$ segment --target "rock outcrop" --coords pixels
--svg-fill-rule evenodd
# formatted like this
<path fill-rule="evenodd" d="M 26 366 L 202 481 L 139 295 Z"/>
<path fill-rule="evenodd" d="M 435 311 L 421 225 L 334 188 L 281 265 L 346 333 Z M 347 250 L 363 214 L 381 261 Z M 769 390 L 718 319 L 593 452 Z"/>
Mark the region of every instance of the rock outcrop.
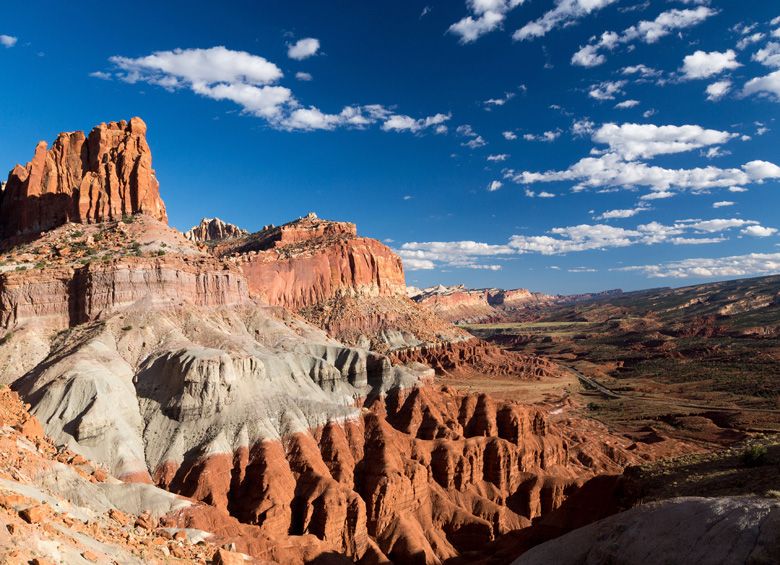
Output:
<path fill-rule="evenodd" d="M 350 223 L 321 220 L 313 213 L 282 226 L 272 226 L 252 235 L 217 243 L 210 248 L 215 255 L 239 267 L 247 279 L 251 294 L 262 301 L 295 311 L 339 340 L 351 344 L 385 351 L 420 344 L 424 342 L 465 338 L 465 333 L 420 307 L 407 297 L 402 261 L 392 250 L 375 240 L 358 236 L 356 226 Z"/>
<path fill-rule="evenodd" d="M 152 167 L 151 153 L 146 140 L 146 124 L 138 117 L 128 121 L 104 123 L 94 128 L 87 137 L 82 131 L 59 134 L 49 150 L 46 142 L 38 142 L 33 159 L 25 166 L 18 165 L 9 173 L 8 180 L 0 195 L 0 240 L 45 231 L 69 222 L 92 223 L 119 219 L 125 215 L 143 213 L 167 223 L 166 210 L 159 193 L 159 185 Z"/>
<path fill-rule="evenodd" d="M 541 563 L 568 565 L 587 563 L 619 563 L 627 565 L 637 565 L 647 563 L 780 563 L 780 500 L 751 497 L 723 497 L 719 498 L 681 498 L 640 506 L 589 525 L 531 549 L 515 561 L 513 565 L 529 565 Z"/>
<path fill-rule="evenodd" d="M 199 243 L 210 243 L 243 236 L 248 235 L 247 231 L 233 224 L 225 222 L 218 218 L 203 218 L 200 223 L 183 234 L 188 240 Z"/>

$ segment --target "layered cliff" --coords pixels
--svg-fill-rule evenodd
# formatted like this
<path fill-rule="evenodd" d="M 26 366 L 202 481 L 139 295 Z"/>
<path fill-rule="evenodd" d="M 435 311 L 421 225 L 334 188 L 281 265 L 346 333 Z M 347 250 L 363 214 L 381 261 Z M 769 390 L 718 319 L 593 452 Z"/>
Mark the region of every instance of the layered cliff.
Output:
<path fill-rule="evenodd" d="M 142 213 L 167 223 L 166 210 L 159 193 L 159 185 L 152 167 L 151 153 L 146 138 L 146 124 L 137 116 L 129 121 L 103 123 L 93 129 L 87 136 L 81 131 L 60 134 L 49 149 L 45 141 L 38 142 L 32 160 L 25 166 L 18 165 L 9 173 L 8 180 L 0 195 L 0 240 L 45 231 L 68 222 L 92 223 L 118 219 L 126 215 Z"/>
<path fill-rule="evenodd" d="M 252 295 L 272 305 L 278 305 L 299 313 L 311 322 L 328 331 L 330 335 L 348 343 L 385 351 L 432 341 L 465 339 L 465 333 L 419 307 L 406 297 L 405 279 L 401 260 L 390 248 L 373 239 L 358 236 L 356 226 L 350 223 L 322 220 L 311 214 L 282 226 L 270 226 L 255 234 L 215 244 L 211 249 L 215 255 L 238 267 L 246 277 Z"/>

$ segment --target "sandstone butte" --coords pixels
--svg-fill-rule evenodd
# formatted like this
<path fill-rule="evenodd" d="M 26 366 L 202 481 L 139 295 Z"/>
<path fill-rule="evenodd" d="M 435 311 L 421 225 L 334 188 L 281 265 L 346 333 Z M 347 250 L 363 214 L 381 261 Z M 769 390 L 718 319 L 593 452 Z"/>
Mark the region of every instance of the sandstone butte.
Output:
<path fill-rule="evenodd" d="M 93 129 L 87 137 L 80 131 L 59 134 L 49 150 L 46 142 L 42 141 L 36 146 L 33 158 L 26 166 L 17 165 L 10 173 L 0 199 L 0 239 L 37 233 L 51 229 L 69 221 L 88 223 L 116 220 L 125 215 L 141 212 L 167 223 L 166 210 L 159 193 L 159 185 L 152 167 L 151 151 L 146 140 L 146 124 L 137 116 L 129 121 L 103 123 Z"/>
<path fill-rule="evenodd" d="M 0 382 L 18 391 L 53 443 L 126 482 L 151 488 L 146 508 L 122 507 L 144 516 L 141 525 L 202 530 L 257 560 L 299 564 L 325 558 L 372 563 L 436 563 L 484 548 L 510 532 L 533 528 L 531 520 L 557 512 L 571 518 L 566 523 L 587 524 L 589 500 L 605 506 L 625 465 L 688 447 L 657 436 L 651 445 L 611 434 L 598 422 L 576 416 L 566 405 L 529 404 L 443 386 L 436 375 L 505 374 L 517 379 L 557 378 L 559 367 L 544 359 L 512 353 L 476 340 L 407 297 L 402 263 L 392 250 L 375 240 L 359 237 L 354 224 L 322 220 L 312 215 L 249 235 L 223 225 L 213 230 L 207 226 L 190 239 L 168 226 L 141 119 L 99 125 L 89 134 L 61 134 L 49 152 L 40 143 L 30 165 L 12 170 L 0 204 L 0 221 L 5 239 L 0 270 Z M 158 503 L 169 491 L 189 498 L 190 511 Z M 45 469 L 28 477 L 51 488 Z M 81 491 L 68 491 L 65 498 L 89 498 Z"/>

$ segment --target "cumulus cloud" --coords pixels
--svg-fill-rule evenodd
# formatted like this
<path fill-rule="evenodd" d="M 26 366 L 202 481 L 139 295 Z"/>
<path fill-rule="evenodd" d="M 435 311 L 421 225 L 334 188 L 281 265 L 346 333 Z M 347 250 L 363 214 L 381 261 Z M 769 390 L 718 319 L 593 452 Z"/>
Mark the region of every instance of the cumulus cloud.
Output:
<path fill-rule="evenodd" d="M 3 34 L 0 34 L 0 45 L 6 48 L 11 48 L 17 43 L 18 39 L 17 37 Z"/>
<path fill-rule="evenodd" d="M 607 153 L 601 156 L 584 158 L 564 170 L 537 172 L 507 170 L 504 177 L 520 184 L 529 184 L 568 181 L 575 182 L 574 190 L 613 188 L 631 189 L 635 187 L 645 187 L 662 195 L 644 195 L 643 199 L 655 199 L 672 195 L 672 189 L 700 192 L 716 188 L 725 188 L 780 178 L 780 167 L 764 161 L 752 161 L 739 168 L 724 169 L 712 166 L 687 169 L 671 169 L 635 161 L 627 161 L 614 153 Z"/>
<path fill-rule="evenodd" d="M 502 135 L 505 139 L 510 141 L 512 140 L 516 140 L 517 136 L 514 132 L 510 131 L 504 131 L 503 130 Z"/>
<path fill-rule="evenodd" d="M 288 47 L 288 57 L 297 60 L 302 60 L 316 55 L 320 47 L 320 43 L 318 39 L 314 38 L 303 38 Z"/>
<path fill-rule="evenodd" d="M 718 201 L 713 203 L 713 208 L 731 207 L 731 206 L 735 205 L 735 202 L 731 201 Z"/>
<path fill-rule="evenodd" d="M 555 130 L 546 131 L 540 134 L 536 134 L 528 133 L 523 135 L 523 139 L 527 141 L 550 142 L 554 141 L 560 136 L 562 132 L 559 128 Z"/>
<path fill-rule="evenodd" d="M 468 138 L 460 145 L 474 149 L 485 146 L 487 143 L 481 135 L 477 134 L 477 132 L 473 130 L 472 125 L 467 124 L 456 127 L 456 132 L 462 136 Z"/>
<path fill-rule="evenodd" d="M 700 6 L 692 9 L 672 9 L 661 13 L 653 20 L 643 20 L 619 33 L 610 31 L 604 32 L 601 36 L 592 38 L 590 43 L 582 47 L 573 56 L 571 61 L 572 65 L 588 66 L 596 66 L 602 64 L 607 60 L 604 51 L 612 51 L 620 45 L 630 44 L 637 41 L 652 44 L 671 33 L 697 25 L 718 12 L 706 6 Z"/>
<path fill-rule="evenodd" d="M 313 80 L 313 78 L 311 74 L 307 72 L 297 72 L 295 76 L 296 79 L 300 81 L 304 81 L 308 82 Z"/>
<path fill-rule="evenodd" d="M 730 80 L 722 80 L 708 85 L 706 89 L 707 99 L 711 101 L 717 101 L 724 97 L 727 93 L 731 90 L 732 84 Z"/>
<path fill-rule="evenodd" d="M 663 154 L 670 154 L 690 151 L 706 146 L 723 144 L 737 135 L 729 132 L 707 129 L 697 125 L 685 125 L 681 126 L 625 123 L 620 125 L 613 123 L 607 123 L 594 132 L 592 138 L 594 142 L 608 145 L 610 151 L 628 160 L 634 160 L 638 158 L 647 158 Z"/>
<path fill-rule="evenodd" d="M 742 234 L 754 237 L 768 237 L 776 234 L 778 230 L 775 228 L 766 227 L 758 225 L 752 225 L 745 228 L 741 231 Z"/>
<path fill-rule="evenodd" d="M 753 78 L 746 83 L 743 89 L 743 95 L 754 95 L 767 96 L 777 101 L 780 101 L 780 69 L 762 77 Z"/>
<path fill-rule="evenodd" d="M 500 27 L 505 19 L 507 13 L 516 7 L 523 4 L 525 0 L 467 0 L 466 5 L 472 14 L 463 18 L 449 27 L 447 31 L 458 36 L 460 43 L 465 44 L 473 42 L 482 36 Z"/>
<path fill-rule="evenodd" d="M 390 115 L 384 122 L 381 127 L 384 131 L 407 131 L 416 133 L 429 128 L 434 127 L 438 128 L 451 118 L 451 114 L 443 114 L 439 113 L 432 116 L 419 119 L 415 119 L 409 116 L 396 114 Z"/>
<path fill-rule="evenodd" d="M 738 49 L 742 50 L 751 45 L 759 42 L 765 38 L 765 33 L 757 32 L 752 34 L 747 35 L 739 40 L 736 45 Z"/>
<path fill-rule="evenodd" d="M 544 14 L 538 19 L 528 23 L 513 33 L 513 39 L 520 41 L 541 37 L 556 27 L 571 25 L 577 20 L 616 2 L 618 0 L 556 0 L 556 6 Z"/>
<path fill-rule="evenodd" d="M 707 52 L 699 50 L 684 58 L 681 70 L 685 78 L 689 80 L 707 78 L 720 74 L 725 71 L 736 69 L 742 65 L 736 60 L 736 54 L 734 50 L 730 49 L 724 52 Z"/>
<path fill-rule="evenodd" d="M 177 49 L 170 51 L 161 51 L 137 58 L 114 56 L 109 59 L 114 67 L 110 74 L 100 71 L 91 75 L 103 79 L 114 78 L 130 83 L 142 82 L 159 86 L 171 91 L 187 89 L 199 95 L 216 100 L 228 100 L 240 106 L 244 113 L 265 119 L 274 128 L 288 130 L 331 130 L 338 127 L 363 128 L 373 124 L 381 124 L 384 131 L 407 131 L 418 132 L 431 127 L 440 132 L 450 114 L 440 114 L 418 119 L 392 112 L 381 105 L 344 106 L 338 113 L 327 113 L 314 106 L 303 106 L 294 96 L 290 89 L 277 83 L 284 77 L 279 67 L 261 56 L 218 46 L 206 49 Z M 308 74 L 304 73 L 297 75 L 298 80 L 307 80 Z"/>
<path fill-rule="evenodd" d="M 472 241 L 432 242 L 412 242 L 403 244 L 398 251 L 408 269 L 411 261 L 417 262 L 426 261 L 424 268 L 453 267 L 464 268 L 492 268 L 482 262 L 497 257 L 507 259 L 529 253 L 545 255 L 556 255 L 641 245 L 655 245 L 664 243 L 674 245 L 706 245 L 724 241 L 729 231 L 740 228 L 758 233 L 760 225 L 755 221 L 736 219 L 717 219 L 713 220 L 689 220 L 667 225 L 656 222 L 641 224 L 631 229 L 601 224 L 585 224 L 553 228 L 542 235 L 512 235 L 506 244 L 491 244 Z"/>
<path fill-rule="evenodd" d="M 623 80 L 616 81 L 605 81 L 591 86 L 588 95 L 592 98 L 603 101 L 604 100 L 613 100 L 617 94 L 623 93 L 622 89 L 625 85 L 627 81 Z"/>
<path fill-rule="evenodd" d="M 641 205 L 636 207 L 628 209 L 615 209 L 606 211 L 594 218 L 597 220 L 624 219 L 633 217 L 641 212 L 646 211 L 650 208 Z"/>
<path fill-rule="evenodd" d="M 765 47 L 760 49 L 752 56 L 752 60 L 760 63 L 766 66 L 776 68 L 780 68 L 780 43 L 774 42 L 770 42 Z"/>
<path fill-rule="evenodd" d="M 421 268 L 425 269 L 443 267 L 498 270 L 496 265 L 481 263 L 482 259 L 516 254 L 516 251 L 507 245 L 496 245 L 472 241 L 456 241 L 454 242 L 413 242 L 405 243 L 396 251 L 403 261 L 406 268 L 412 270 Z"/>
<path fill-rule="evenodd" d="M 497 98 L 493 98 L 483 101 L 486 110 L 489 110 L 493 107 L 498 107 L 503 106 L 513 98 L 517 95 L 513 92 L 506 92 L 503 97 Z"/>
<path fill-rule="evenodd" d="M 495 191 L 499 190 L 503 185 L 504 184 L 500 181 L 498 180 L 494 180 L 489 183 L 488 187 L 488 191 L 492 192 Z"/>
<path fill-rule="evenodd" d="M 617 109 L 627 109 L 635 107 L 641 103 L 637 100 L 630 99 L 621 102 L 615 105 L 616 110 Z"/>
<path fill-rule="evenodd" d="M 623 267 L 615 270 L 641 272 L 651 277 L 662 278 L 689 278 L 736 277 L 754 275 L 772 274 L 780 272 L 780 253 L 763 254 L 759 253 L 718 258 L 695 258 L 653 265 Z"/>
<path fill-rule="evenodd" d="M 489 161 L 498 162 L 502 162 L 509 158 L 509 154 L 502 153 L 504 154 L 492 154 L 487 156 L 487 160 Z"/>

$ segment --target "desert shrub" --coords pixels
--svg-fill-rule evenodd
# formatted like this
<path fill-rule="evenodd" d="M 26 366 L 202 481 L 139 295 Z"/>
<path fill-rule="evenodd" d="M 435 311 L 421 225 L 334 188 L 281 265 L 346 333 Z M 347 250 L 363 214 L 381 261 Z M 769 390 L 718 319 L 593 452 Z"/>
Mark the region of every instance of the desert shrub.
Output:
<path fill-rule="evenodd" d="M 587 405 L 587 409 L 591 411 L 597 411 L 600 409 L 600 405 L 594 402 L 589 402 Z"/>
<path fill-rule="evenodd" d="M 123 214 L 122 221 L 127 224 L 132 223 L 135 221 L 135 217 L 132 215 L 126 215 L 128 214 L 124 215 Z"/>
<path fill-rule="evenodd" d="M 742 460 L 744 465 L 750 467 L 755 467 L 763 465 L 767 463 L 767 455 L 768 451 L 765 445 L 752 445 L 745 448 L 742 454 Z"/>

